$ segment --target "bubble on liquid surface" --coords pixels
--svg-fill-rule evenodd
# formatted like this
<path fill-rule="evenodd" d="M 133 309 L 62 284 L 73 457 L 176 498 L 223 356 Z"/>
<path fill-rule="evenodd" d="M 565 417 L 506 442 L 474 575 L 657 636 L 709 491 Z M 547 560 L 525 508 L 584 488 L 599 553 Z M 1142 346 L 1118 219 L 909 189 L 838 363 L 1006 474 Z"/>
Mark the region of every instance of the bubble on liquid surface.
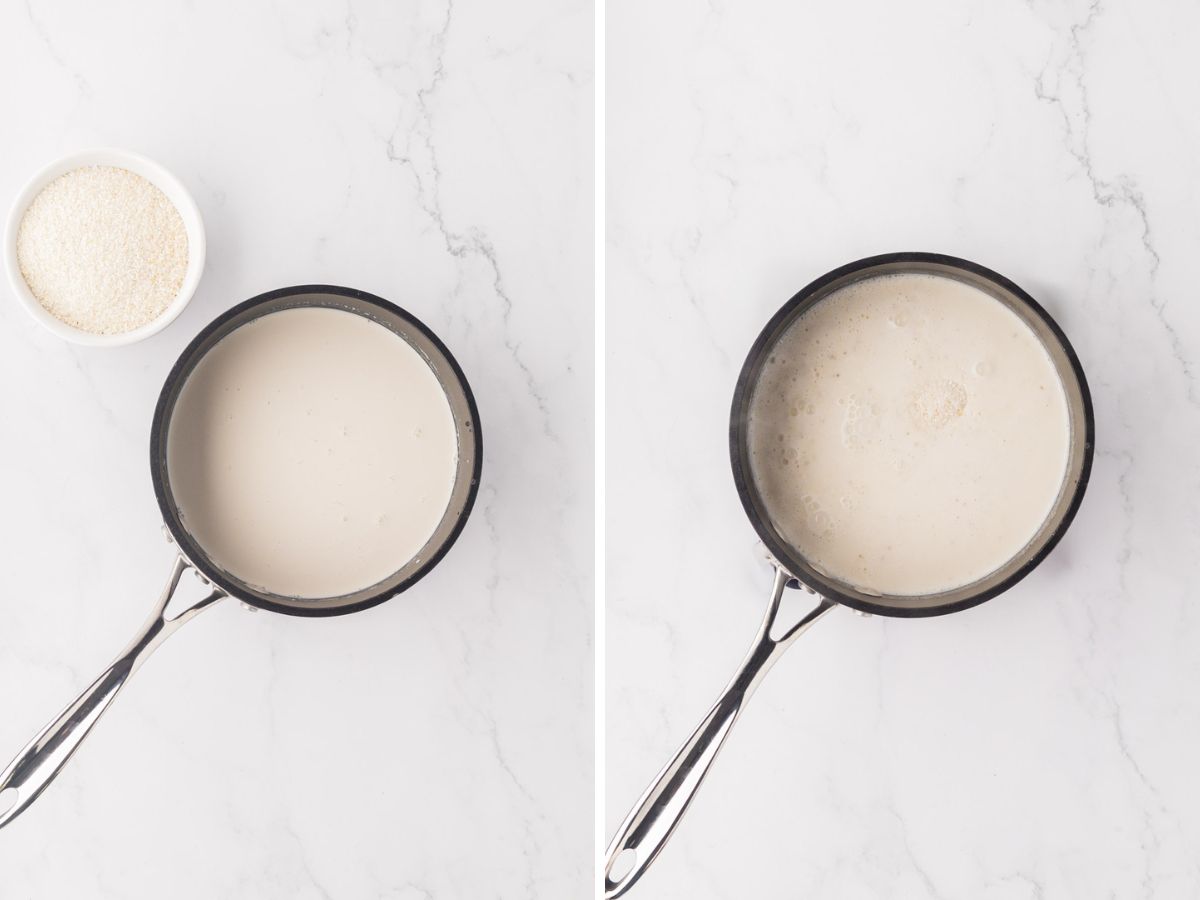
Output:
<path fill-rule="evenodd" d="M 826 537 L 833 533 L 833 518 L 811 494 L 806 494 L 800 499 L 805 511 L 805 521 L 811 533 L 819 537 Z"/>
<path fill-rule="evenodd" d="M 863 401 L 857 394 L 850 394 L 838 402 L 844 409 L 841 433 L 843 446 L 849 449 L 860 449 L 868 445 L 875 437 L 878 431 L 878 415 L 879 409 L 876 404 Z"/>

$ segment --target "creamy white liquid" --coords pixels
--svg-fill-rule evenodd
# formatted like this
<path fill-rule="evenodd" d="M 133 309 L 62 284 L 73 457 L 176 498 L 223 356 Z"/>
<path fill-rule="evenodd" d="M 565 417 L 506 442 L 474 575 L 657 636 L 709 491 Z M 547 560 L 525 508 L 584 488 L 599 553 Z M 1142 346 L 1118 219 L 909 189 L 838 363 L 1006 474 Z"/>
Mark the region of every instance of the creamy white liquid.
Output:
<path fill-rule="evenodd" d="M 867 279 L 833 293 L 794 322 L 775 344 L 752 398 L 748 431 L 752 477 L 781 536 L 821 572 L 868 592 L 901 596 L 935 593 L 969 584 L 995 571 L 1019 553 L 1044 523 L 1056 500 L 1067 469 L 1070 429 L 1065 392 L 1048 354 L 1031 329 L 999 301 L 960 281 L 931 275 L 905 274 Z"/>
<path fill-rule="evenodd" d="M 357 314 L 326 308 L 299 308 L 266 315 L 235 330 L 209 351 L 184 383 L 167 433 L 170 484 L 186 528 L 215 563 L 240 580 L 274 594 L 312 599 L 352 593 L 392 575 L 418 554 L 437 527 L 447 507 L 455 478 L 458 443 L 448 399 L 426 361 L 396 333 Z"/>

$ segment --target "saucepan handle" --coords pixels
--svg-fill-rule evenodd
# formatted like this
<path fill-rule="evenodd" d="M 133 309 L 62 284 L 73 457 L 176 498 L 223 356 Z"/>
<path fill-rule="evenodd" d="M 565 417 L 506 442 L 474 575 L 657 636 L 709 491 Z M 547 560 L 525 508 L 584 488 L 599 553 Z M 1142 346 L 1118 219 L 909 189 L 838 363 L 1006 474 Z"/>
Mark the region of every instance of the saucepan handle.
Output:
<path fill-rule="evenodd" d="M 836 604 L 823 598 L 813 610 L 778 637 L 772 637 L 783 594 L 791 576 L 777 567 L 770 603 L 756 639 L 738 671 L 699 726 L 657 776 L 619 827 L 607 850 L 604 874 L 604 899 L 613 900 L 628 891 L 652 863 L 670 838 L 699 788 L 751 694 L 774 662 L 791 643 Z"/>
<path fill-rule="evenodd" d="M 0 827 L 4 826 L 28 807 L 50 783 L 74 753 L 95 724 L 111 704 L 127 680 L 148 656 L 172 633 L 192 617 L 226 595 L 214 589 L 209 595 L 172 617 L 166 617 L 166 609 L 188 564 L 181 556 L 173 564 L 170 577 L 158 603 L 143 627 L 120 656 L 74 701 L 36 735 L 0 774 Z"/>

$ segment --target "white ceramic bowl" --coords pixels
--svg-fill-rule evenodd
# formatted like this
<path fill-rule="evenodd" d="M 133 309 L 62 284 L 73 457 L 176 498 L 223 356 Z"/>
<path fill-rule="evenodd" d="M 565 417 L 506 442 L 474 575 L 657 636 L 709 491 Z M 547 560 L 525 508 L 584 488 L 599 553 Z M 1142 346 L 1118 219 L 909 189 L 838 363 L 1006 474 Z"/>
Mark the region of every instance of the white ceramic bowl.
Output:
<path fill-rule="evenodd" d="M 81 151 L 62 158 L 48 165 L 30 180 L 18 195 L 9 214 L 4 236 L 4 258 L 10 284 L 16 297 L 34 319 L 51 332 L 68 341 L 88 346 L 109 347 L 127 345 L 144 339 L 162 330 L 177 317 L 193 296 L 202 274 L 205 258 L 205 234 L 199 210 L 192 197 L 180 181 L 162 166 L 143 156 L 124 150 L 110 148 Z M 123 168 L 145 178 L 161 190 L 178 211 L 184 223 L 188 242 L 188 263 L 179 293 L 157 318 L 131 331 L 107 335 L 90 333 L 67 324 L 48 312 L 33 295 L 21 273 L 17 257 L 17 232 L 25 212 L 36 196 L 53 180 L 70 171 L 84 166 L 110 166 Z"/>

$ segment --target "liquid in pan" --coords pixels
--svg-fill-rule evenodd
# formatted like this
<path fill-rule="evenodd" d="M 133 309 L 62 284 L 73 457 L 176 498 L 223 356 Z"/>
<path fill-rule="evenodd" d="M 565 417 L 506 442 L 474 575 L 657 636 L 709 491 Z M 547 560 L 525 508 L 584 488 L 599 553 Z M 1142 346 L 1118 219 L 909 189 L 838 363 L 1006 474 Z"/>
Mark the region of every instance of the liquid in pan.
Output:
<path fill-rule="evenodd" d="M 748 420 L 749 470 L 775 529 L 818 571 L 867 593 L 898 596 L 934 594 L 974 583 L 1015 558 L 1036 534 L 1055 506 L 1067 473 L 1071 434 L 1066 392 L 1048 353 L 1036 334 L 1014 311 L 984 292 L 955 278 L 908 273 L 868 277 L 835 291 L 793 320 L 771 349 L 752 396 Z"/>
<path fill-rule="evenodd" d="M 438 527 L 454 489 L 458 452 L 455 424 L 447 396 L 427 361 L 399 335 L 362 315 L 332 308 L 294 308 L 267 314 L 234 330 L 206 353 L 187 378 L 171 418 L 166 445 L 172 490 L 186 527 L 215 564 L 240 581 L 276 595 L 313 599 L 346 595 L 383 581 L 417 556 Z"/>

